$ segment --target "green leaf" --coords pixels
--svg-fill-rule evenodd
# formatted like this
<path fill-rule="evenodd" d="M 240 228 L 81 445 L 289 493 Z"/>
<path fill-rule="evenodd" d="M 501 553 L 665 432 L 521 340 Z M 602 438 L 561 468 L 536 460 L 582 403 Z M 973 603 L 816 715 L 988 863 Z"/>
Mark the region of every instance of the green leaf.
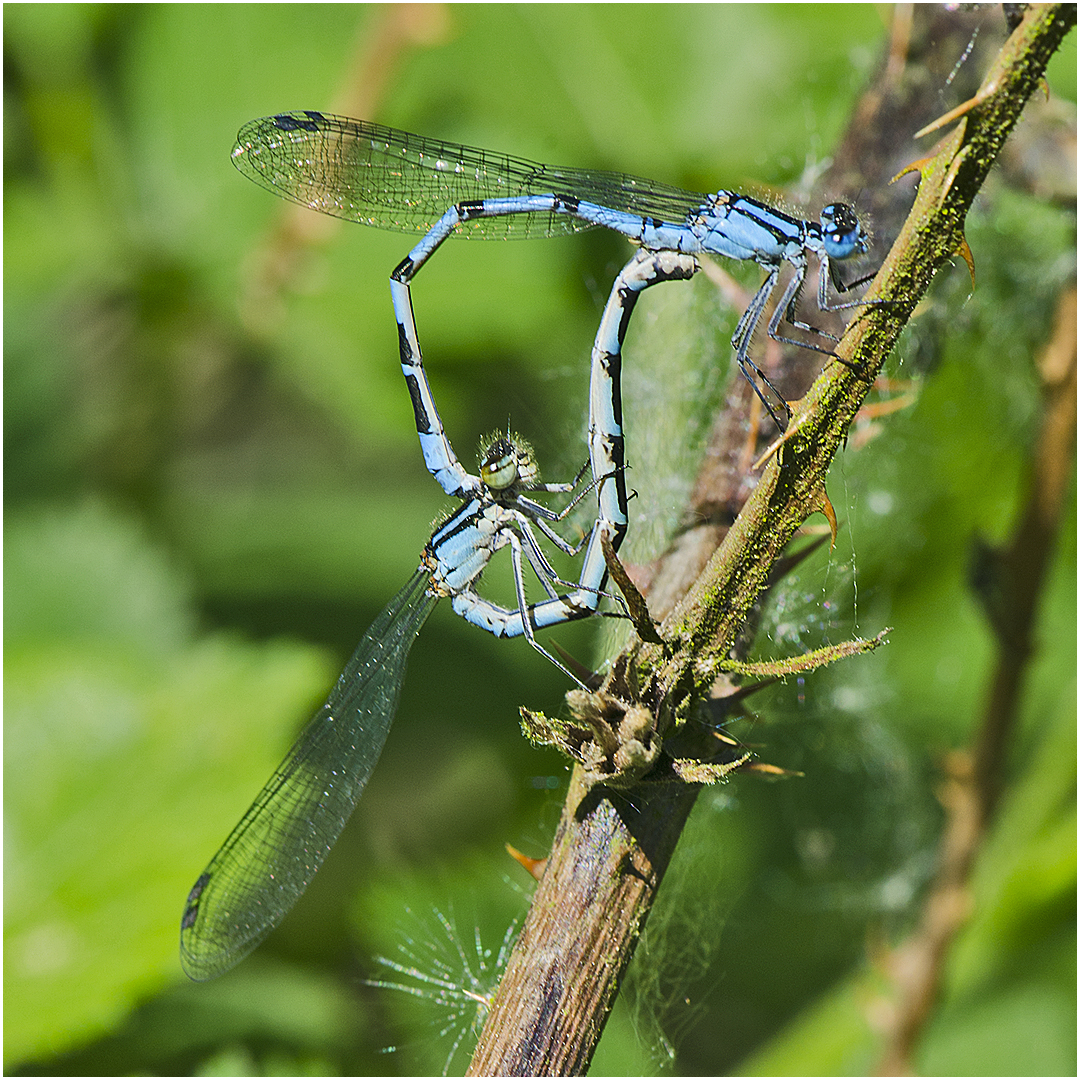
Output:
<path fill-rule="evenodd" d="M 7 583 L 18 590 L 18 614 L 5 650 L 5 983 L 7 992 L 5 1053 L 10 1066 L 78 1043 L 116 1028 L 137 1001 L 177 977 L 178 919 L 189 887 L 287 746 L 289 734 L 330 679 L 326 665 L 312 648 L 280 643 L 256 646 L 223 635 L 195 636 L 183 580 L 131 523 L 93 505 L 7 520 Z"/>

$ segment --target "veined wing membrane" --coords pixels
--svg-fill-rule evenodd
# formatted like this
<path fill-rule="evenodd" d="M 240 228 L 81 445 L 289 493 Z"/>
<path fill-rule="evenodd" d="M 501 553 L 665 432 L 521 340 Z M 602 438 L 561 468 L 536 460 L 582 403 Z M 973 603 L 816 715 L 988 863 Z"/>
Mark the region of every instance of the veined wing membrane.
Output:
<path fill-rule="evenodd" d="M 412 643 L 439 598 L 426 592 L 431 573 L 422 566 L 368 629 L 330 695 L 191 890 L 181 923 L 181 962 L 187 975 L 198 982 L 222 974 L 250 953 L 296 903 L 345 826 L 379 758 L 398 705 L 404 670 Z"/>
<path fill-rule="evenodd" d="M 648 179 L 615 172 L 543 165 L 510 155 L 416 135 L 368 122 L 325 114 L 299 112 L 252 120 L 240 130 L 232 158 L 238 169 L 256 183 L 295 202 L 330 215 L 384 229 L 425 234 L 451 206 L 464 201 L 554 193 L 596 203 L 607 208 L 679 224 L 702 204 L 706 196 Z M 452 235 L 491 238 L 566 234 L 596 226 L 571 215 L 537 212 L 465 221 Z"/>

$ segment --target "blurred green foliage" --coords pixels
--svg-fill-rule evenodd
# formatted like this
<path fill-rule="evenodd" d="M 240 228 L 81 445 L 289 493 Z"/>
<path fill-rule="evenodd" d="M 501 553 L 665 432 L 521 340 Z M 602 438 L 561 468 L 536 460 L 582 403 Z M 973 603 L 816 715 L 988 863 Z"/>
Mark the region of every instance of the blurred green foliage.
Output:
<path fill-rule="evenodd" d="M 294 1074 L 439 1071 L 483 990 L 506 929 L 525 909 L 528 878 L 502 854 L 503 841 L 542 856 L 555 821 L 566 764 L 519 737 L 516 706 L 557 709 L 565 682 L 522 643 L 496 643 L 439 609 L 419 638 L 394 733 L 354 821 L 303 901 L 257 955 L 214 985 L 184 985 L 175 956 L 185 893 L 319 701 L 371 618 L 404 581 L 445 502 L 423 469 L 400 376 L 386 278 L 409 244 L 403 236 L 301 218 L 232 170 L 228 152 L 243 121 L 283 109 L 330 109 L 543 160 L 623 169 L 701 190 L 788 185 L 828 154 L 887 34 L 876 8 L 701 5 L 401 7 L 24 5 L 5 8 L 5 1051 L 7 1072 Z M 759 649 L 772 655 L 894 626 L 887 650 L 775 689 L 737 733 L 804 778 L 770 785 L 748 777 L 703 795 L 595 1061 L 596 1073 L 864 1072 L 878 1050 L 868 1017 L 868 938 L 894 939 L 913 923 L 942 818 L 934 793 L 940 754 L 968 742 L 985 692 L 992 642 L 964 578 L 972 535 L 1001 539 L 1013 523 L 1038 410 L 1031 354 L 1047 336 L 1055 295 L 1074 271 L 1075 216 L 991 182 L 969 224 L 979 287 L 961 266 L 940 280 L 893 362 L 899 377 L 926 376 L 916 405 L 884 422 L 881 437 L 839 459 L 829 489 L 845 524 L 840 548 L 807 564 L 773 599 Z M 976 870 L 975 905 L 920 1058 L 926 1072 L 1075 1073 L 1075 534 L 1069 510 L 1046 595 L 1001 817 Z M 479 435 L 510 420 L 534 442 L 551 478 L 574 473 L 581 459 L 588 349 L 610 280 L 627 255 L 619 238 L 590 234 L 541 244 L 448 244 L 414 287 L 420 335 L 447 429 L 466 464 Z M 709 411 L 722 396 L 732 315 L 703 279 L 643 299 L 627 346 L 627 401 L 635 488 L 633 558 L 648 559 L 679 510 Z M 1054 93 L 1075 101 L 1075 35 L 1051 72 Z M 558 632 L 565 647 L 587 656 L 593 626 Z M 422 995 L 366 986 L 366 978 L 420 988 Z"/>

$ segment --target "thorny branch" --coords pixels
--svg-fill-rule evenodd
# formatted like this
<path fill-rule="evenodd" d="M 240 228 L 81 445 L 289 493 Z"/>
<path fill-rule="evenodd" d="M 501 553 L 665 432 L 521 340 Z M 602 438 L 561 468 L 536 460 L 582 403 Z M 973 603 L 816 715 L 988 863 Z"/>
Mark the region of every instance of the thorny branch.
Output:
<path fill-rule="evenodd" d="M 709 691 L 778 558 L 802 521 L 823 505 L 825 473 L 862 401 L 914 307 L 936 273 L 961 246 L 965 215 L 1050 57 L 1075 20 L 1074 7 L 1050 6 L 1030 9 L 997 58 L 973 107 L 921 168 L 922 178 L 915 206 L 866 298 L 888 302 L 860 310 L 836 350 L 843 363 L 831 365 L 796 407 L 789 436 L 689 592 L 671 608 L 659 630 L 664 643 L 639 645 L 615 662 L 598 715 L 615 699 L 627 709 L 647 709 L 660 735 L 680 726 Z M 638 783 L 618 796 L 601 785 L 589 786 L 580 767 L 574 769 L 562 819 L 531 909 L 491 1009 L 469 1073 L 493 1075 L 579 1074 L 586 1071 L 635 943 L 697 793 L 695 785 Z"/>

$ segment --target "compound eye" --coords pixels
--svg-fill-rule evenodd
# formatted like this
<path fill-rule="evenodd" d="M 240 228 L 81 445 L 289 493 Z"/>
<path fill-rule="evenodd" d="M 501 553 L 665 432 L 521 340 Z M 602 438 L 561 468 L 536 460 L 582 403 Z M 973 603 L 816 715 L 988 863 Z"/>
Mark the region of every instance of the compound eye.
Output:
<path fill-rule="evenodd" d="M 499 438 L 489 447 L 480 465 L 480 475 L 483 482 L 489 487 L 495 490 L 505 490 L 518 480 L 518 460 L 514 448 L 508 440 Z"/>
<path fill-rule="evenodd" d="M 834 203 L 824 207 L 820 215 L 823 243 L 829 257 L 835 259 L 844 259 L 866 252 L 868 245 L 867 238 L 852 207 L 844 203 Z"/>

